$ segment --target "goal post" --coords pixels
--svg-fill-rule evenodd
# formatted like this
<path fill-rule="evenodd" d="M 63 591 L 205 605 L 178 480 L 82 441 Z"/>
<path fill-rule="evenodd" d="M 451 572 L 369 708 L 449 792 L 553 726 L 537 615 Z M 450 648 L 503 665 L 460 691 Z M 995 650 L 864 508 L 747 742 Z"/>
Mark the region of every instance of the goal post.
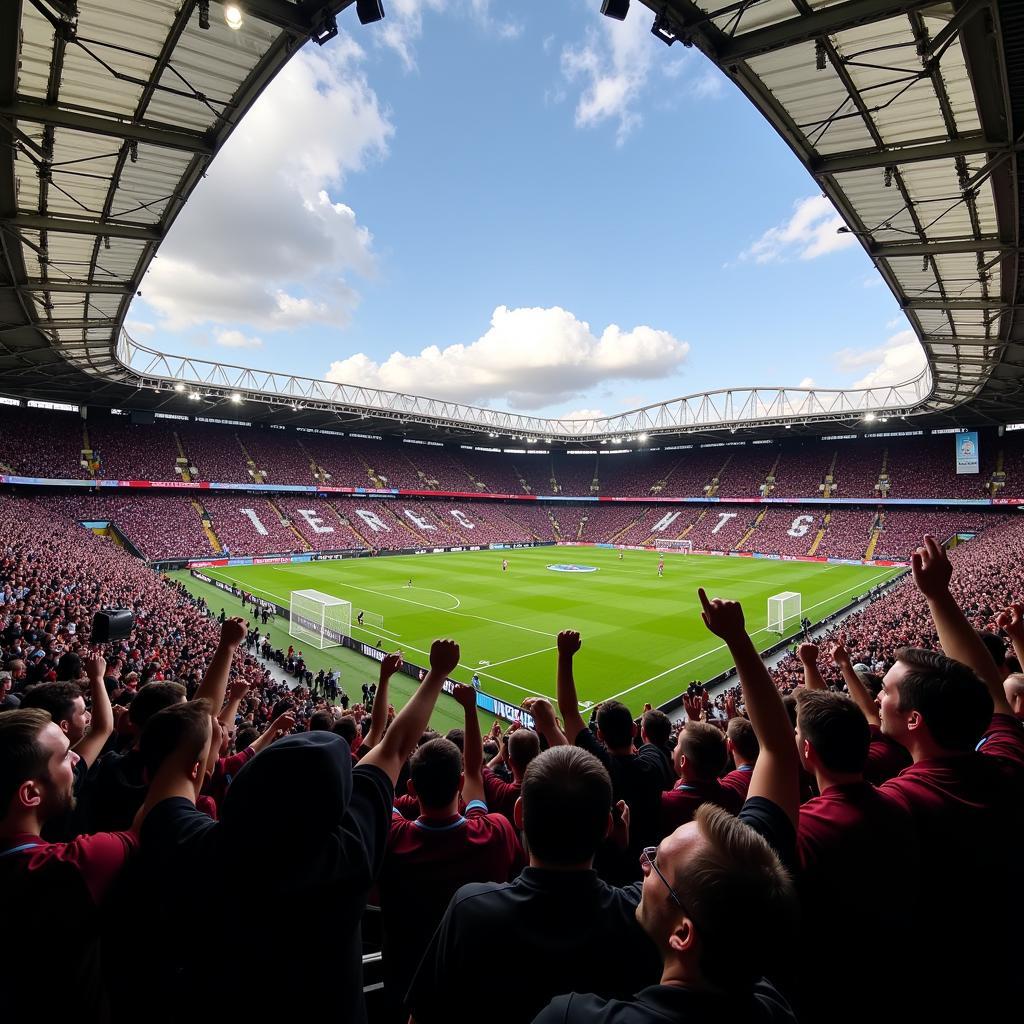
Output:
<path fill-rule="evenodd" d="M 768 597 L 767 629 L 782 635 L 795 625 L 799 625 L 802 613 L 801 598 L 800 592 L 783 592 Z"/>
<path fill-rule="evenodd" d="M 345 636 L 351 636 L 352 607 L 350 602 L 315 590 L 302 590 L 290 592 L 288 636 L 321 649 L 341 645 Z"/>
<path fill-rule="evenodd" d="M 691 554 L 693 551 L 693 542 L 690 540 L 668 539 L 658 539 L 655 544 L 655 550 L 659 552 L 672 552 L 686 554 Z"/>

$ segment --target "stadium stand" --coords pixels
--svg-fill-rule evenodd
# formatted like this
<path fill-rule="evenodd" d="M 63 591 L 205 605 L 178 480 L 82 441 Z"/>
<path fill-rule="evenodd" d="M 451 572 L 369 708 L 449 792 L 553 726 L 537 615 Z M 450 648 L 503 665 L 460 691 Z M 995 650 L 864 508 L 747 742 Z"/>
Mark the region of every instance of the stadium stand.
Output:
<path fill-rule="evenodd" d="M 19 409 L 0 405 L 0 465 L 13 475 L 63 479 L 87 479 L 91 474 L 82 464 L 82 453 L 85 447 L 82 421 L 77 412 L 56 412 L 47 410 Z"/>
<path fill-rule="evenodd" d="M 123 422 L 125 417 L 111 417 L 106 422 L 91 420 L 88 425 L 88 433 L 92 454 L 92 459 L 96 466 L 95 476 L 108 479 L 134 479 L 167 481 L 181 479 L 179 460 L 181 454 L 173 427 L 162 424 L 133 425 Z"/>
<path fill-rule="evenodd" d="M 250 471 L 238 434 L 239 428 L 195 422 L 177 426 L 177 433 L 191 466 L 196 468 L 196 479 L 203 481 L 247 483 L 258 482 Z"/>

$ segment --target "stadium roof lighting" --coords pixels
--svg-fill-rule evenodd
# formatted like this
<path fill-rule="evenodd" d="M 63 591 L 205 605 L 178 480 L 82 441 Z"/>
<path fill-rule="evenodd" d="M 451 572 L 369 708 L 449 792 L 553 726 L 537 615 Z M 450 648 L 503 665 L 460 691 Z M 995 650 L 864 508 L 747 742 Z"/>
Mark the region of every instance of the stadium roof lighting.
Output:
<path fill-rule="evenodd" d="M 179 382 L 174 385 L 174 390 L 179 393 L 185 390 L 185 385 Z"/>
<path fill-rule="evenodd" d="M 785 429 L 791 429 L 791 427 L 792 425 L 788 423 L 785 424 Z"/>
<path fill-rule="evenodd" d="M 385 16 L 382 0 L 356 0 L 357 15 L 360 23 L 364 25 L 373 23 L 382 20 Z"/>
<path fill-rule="evenodd" d="M 239 5 L 234 3 L 228 3 L 224 9 L 224 18 L 226 23 L 229 28 L 236 31 L 242 27 L 243 21 L 243 14 Z"/>
<path fill-rule="evenodd" d="M 628 13 L 630 5 L 630 0 L 603 0 L 601 7 L 601 13 L 605 16 L 615 20 L 624 21 Z"/>
<path fill-rule="evenodd" d="M 237 404 L 242 402 L 242 396 L 237 393 L 233 393 L 230 397 L 232 402 Z"/>
<path fill-rule="evenodd" d="M 200 397 L 199 392 L 189 392 L 189 398 L 194 401 L 198 401 Z"/>
<path fill-rule="evenodd" d="M 872 412 L 868 412 L 863 417 L 866 422 L 871 422 L 876 419 L 876 415 Z"/>
<path fill-rule="evenodd" d="M 645 433 L 638 434 L 637 440 L 642 443 L 646 442 L 649 436 Z"/>

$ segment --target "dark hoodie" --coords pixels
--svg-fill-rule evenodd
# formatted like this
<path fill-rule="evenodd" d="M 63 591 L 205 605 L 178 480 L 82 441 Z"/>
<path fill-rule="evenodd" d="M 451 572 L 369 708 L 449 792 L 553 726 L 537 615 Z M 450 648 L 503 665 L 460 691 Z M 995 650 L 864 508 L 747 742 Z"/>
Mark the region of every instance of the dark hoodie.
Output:
<path fill-rule="evenodd" d="M 260 1015 L 301 1012 L 302 1018 L 361 1022 L 366 1019 L 362 996 L 360 923 L 369 889 L 383 859 L 394 795 L 390 779 L 375 766 L 353 766 L 348 745 L 340 736 L 320 731 L 284 737 L 245 764 L 228 790 L 216 823 L 179 797 L 163 801 L 148 814 L 142 830 L 142 851 L 147 863 L 149 895 L 157 901 L 150 963 L 163 969 L 170 1020 L 231 1019 L 237 1014 L 239 987 L 257 985 Z M 253 907 L 252 918 L 233 938 L 224 940 L 226 915 L 240 897 Z M 303 950 L 330 958 L 329 978 L 315 979 Z"/>

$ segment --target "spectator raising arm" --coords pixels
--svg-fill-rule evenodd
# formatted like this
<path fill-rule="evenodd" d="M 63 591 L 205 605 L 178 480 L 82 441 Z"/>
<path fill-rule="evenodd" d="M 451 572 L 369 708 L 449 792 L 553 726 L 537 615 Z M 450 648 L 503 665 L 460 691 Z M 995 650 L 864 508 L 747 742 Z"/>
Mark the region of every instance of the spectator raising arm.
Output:
<path fill-rule="evenodd" d="M 463 802 L 467 807 L 475 800 L 486 804 L 482 770 L 483 749 L 476 698 L 476 690 L 472 685 L 458 684 L 453 689 L 453 697 L 462 707 L 465 715 L 463 761 L 464 782 L 462 792 Z"/>
<path fill-rule="evenodd" d="M 113 712 L 104 680 L 106 669 L 106 661 L 101 655 L 90 655 L 84 663 L 89 683 L 91 699 L 91 721 L 89 730 L 73 749 L 86 766 L 91 766 L 103 749 L 114 728 Z"/>
<path fill-rule="evenodd" d="M 559 728 L 553 707 L 548 699 L 541 697 L 531 697 L 523 702 L 523 708 L 534 717 L 536 731 L 546 740 L 549 747 L 566 745 L 569 741 Z"/>
<path fill-rule="evenodd" d="M 880 727 L 880 719 L 877 704 L 858 674 L 853 669 L 850 656 L 842 636 L 832 649 L 832 659 L 839 668 L 851 697 L 863 713 L 870 726 Z"/>
<path fill-rule="evenodd" d="M 428 723 L 444 681 L 458 665 L 460 654 L 459 646 L 453 639 L 434 640 L 430 652 L 430 670 L 408 702 L 397 716 L 381 742 L 363 758 L 362 764 L 375 765 L 387 774 L 395 785 L 406 758 L 411 754 Z"/>
<path fill-rule="evenodd" d="M 223 726 L 229 729 L 234 724 L 241 701 L 245 698 L 250 689 L 250 685 L 246 680 L 239 678 L 232 682 L 228 688 L 227 699 L 223 709 L 217 717 Z"/>
<path fill-rule="evenodd" d="M 222 626 L 220 640 L 194 699 L 205 699 L 219 712 L 223 705 L 233 658 L 238 647 L 244 641 L 247 630 L 247 622 L 238 616 L 224 620 Z"/>
<path fill-rule="evenodd" d="M 762 797 L 777 805 L 796 827 L 799 808 L 799 760 L 792 727 L 778 690 L 746 631 L 742 607 L 737 601 L 709 600 L 702 587 L 698 592 L 702 607 L 702 618 L 707 628 L 726 643 L 735 663 L 747 712 L 760 746 L 760 752 L 752 774 L 747 798 Z"/>
<path fill-rule="evenodd" d="M 275 740 L 291 732 L 295 724 L 295 711 L 286 711 L 273 720 L 261 735 L 250 744 L 251 749 L 257 754 L 268 746 Z"/>
<path fill-rule="evenodd" d="M 573 657 L 581 649 L 581 637 L 577 631 L 566 630 L 559 633 L 557 639 L 558 660 L 557 665 L 557 699 L 568 742 L 572 744 L 586 727 L 580 711 L 573 671 Z"/>
<path fill-rule="evenodd" d="M 1024 604 L 1016 603 L 1009 606 L 998 614 L 995 621 L 996 626 L 1002 629 L 1011 640 L 1014 652 L 1019 663 L 1024 669 Z"/>
<path fill-rule="evenodd" d="M 804 682 L 807 689 L 818 690 L 826 690 L 827 687 L 818 667 L 818 661 L 819 649 L 817 645 L 806 641 L 798 647 L 797 654 L 803 666 L 804 674 Z"/>
<path fill-rule="evenodd" d="M 990 652 L 969 622 L 949 590 L 949 585 L 952 575 L 952 565 L 945 551 L 932 535 L 926 535 L 921 546 L 911 556 L 912 571 L 915 583 L 927 601 L 942 649 L 946 656 L 971 668 L 987 687 L 993 700 L 995 713 L 1012 714 L 1004 689 L 1002 676 Z"/>
<path fill-rule="evenodd" d="M 403 666 L 403 656 L 401 651 L 387 655 L 380 664 L 378 686 L 371 714 L 371 722 L 369 731 L 362 745 L 366 749 L 371 749 L 379 743 L 385 734 L 388 720 L 388 686 L 391 676 Z"/>

